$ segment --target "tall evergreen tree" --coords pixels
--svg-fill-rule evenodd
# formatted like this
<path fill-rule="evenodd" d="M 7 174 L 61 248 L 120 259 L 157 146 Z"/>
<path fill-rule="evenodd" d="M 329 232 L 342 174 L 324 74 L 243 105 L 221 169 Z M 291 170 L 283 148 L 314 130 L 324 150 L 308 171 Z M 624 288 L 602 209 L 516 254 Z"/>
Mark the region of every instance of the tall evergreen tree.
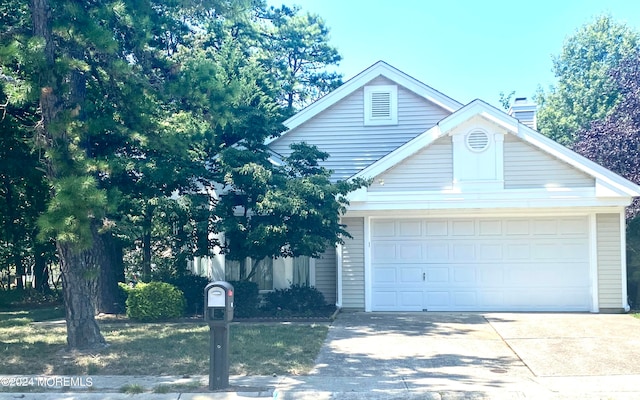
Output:
<path fill-rule="evenodd" d="M 114 225 L 123 196 L 135 194 L 131 187 L 145 179 L 151 182 L 165 181 L 158 188 L 165 194 L 177 186 L 172 161 L 181 157 L 169 152 L 183 149 L 188 141 L 170 137 L 175 132 L 167 126 L 167 116 L 160 94 L 173 65 L 167 57 L 177 46 L 174 40 L 188 28 L 172 12 L 178 4 L 148 1 L 100 2 L 83 3 L 61 0 L 32 0 L 28 9 L 33 31 L 11 36 L 25 59 L 23 75 L 37 97 L 41 119 L 36 125 L 36 143 L 45 155 L 47 177 L 53 188 L 53 197 L 41 222 L 43 234 L 55 237 L 60 260 L 66 310 L 68 346 L 72 348 L 89 348 L 105 344 L 94 318 L 97 302 L 99 276 L 117 261 L 109 251 L 113 248 L 109 228 Z"/>
<path fill-rule="evenodd" d="M 337 65 L 342 59 L 336 48 L 329 44 L 329 29 L 322 18 L 316 14 L 306 13 L 301 13 L 299 8 L 282 7 L 278 8 L 271 8 L 262 16 L 267 23 L 263 23 L 261 33 L 264 43 L 262 47 L 262 61 L 269 69 L 280 87 L 279 101 L 286 107 L 288 114 L 292 114 L 297 110 L 316 100 L 342 84 L 341 75 L 327 68 Z"/>

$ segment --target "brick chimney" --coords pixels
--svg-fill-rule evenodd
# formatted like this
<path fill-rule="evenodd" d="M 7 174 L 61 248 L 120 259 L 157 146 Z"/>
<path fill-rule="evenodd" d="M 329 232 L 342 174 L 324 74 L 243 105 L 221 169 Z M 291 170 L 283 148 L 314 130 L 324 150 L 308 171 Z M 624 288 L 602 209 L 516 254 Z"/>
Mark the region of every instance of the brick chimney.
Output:
<path fill-rule="evenodd" d="M 537 129 L 537 121 L 536 116 L 537 106 L 535 103 L 529 102 L 526 97 L 520 97 L 515 99 L 507 113 L 517 119 L 522 123 L 533 129 Z"/>

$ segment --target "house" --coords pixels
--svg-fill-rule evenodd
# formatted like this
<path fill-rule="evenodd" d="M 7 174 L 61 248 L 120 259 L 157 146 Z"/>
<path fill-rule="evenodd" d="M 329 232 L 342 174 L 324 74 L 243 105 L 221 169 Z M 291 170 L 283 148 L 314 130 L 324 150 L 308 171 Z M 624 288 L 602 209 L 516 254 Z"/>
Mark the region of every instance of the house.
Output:
<path fill-rule="evenodd" d="M 356 177 L 373 178 L 371 185 L 350 194 L 350 207 L 342 219 L 353 238 L 315 260 L 276 260 L 265 265 L 266 285 L 282 288 L 290 282 L 311 284 L 323 292 L 326 298 L 342 308 L 369 311 L 566 311 L 619 312 L 629 310 L 626 291 L 625 208 L 640 191 L 640 187 L 547 138 L 535 131 L 535 107 L 518 98 L 508 114 L 480 100 L 463 105 L 382 61 L 375 64 L 285 122 L 288 130 L 268 144 L 274 152 L 287 156 L 290 143 L 305 141 L 331 154 L 324 166 L 334 171 L 335 180 Z"/>

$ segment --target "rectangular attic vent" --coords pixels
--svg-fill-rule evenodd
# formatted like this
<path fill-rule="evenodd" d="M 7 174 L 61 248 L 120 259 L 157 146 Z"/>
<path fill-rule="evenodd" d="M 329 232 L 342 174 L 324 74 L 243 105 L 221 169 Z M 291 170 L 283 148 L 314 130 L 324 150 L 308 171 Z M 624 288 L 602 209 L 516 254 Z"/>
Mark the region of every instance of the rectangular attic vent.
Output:
<path fill-rule="evenodd" d="M 364 86 L 364 125 L 393 125 L 397 124 L 397 86 L 393 85 L 378 85 L 374 86 Z"/>
<path fill-rule="evenodd" d="M 391 94 L 388 92 L 372 92 L 371 95 L 371 118 L 375 119 L 380 118 L 388 119 L 391 115 Z"/>

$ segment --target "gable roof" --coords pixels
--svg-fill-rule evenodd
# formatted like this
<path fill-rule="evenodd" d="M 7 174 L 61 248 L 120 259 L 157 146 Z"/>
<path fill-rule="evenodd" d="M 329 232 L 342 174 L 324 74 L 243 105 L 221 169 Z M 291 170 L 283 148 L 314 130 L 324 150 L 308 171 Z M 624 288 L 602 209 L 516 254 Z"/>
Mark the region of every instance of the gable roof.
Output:
<path fill-rule="evenodd" d="M 304 123 L 346 97 L 378 76 L 382 76 L 404 87 L 431 102 L 450 112 L 460 109 L 463 105 L 438 91 L 395 68 L 383 61 L 378 61 L 339 87 L 297 113 L 282 123 L 288 128 L 280 137 L 289 131 Z M 277 139 L 278 137 L 267 139 L 267 144 Z"/>
<path fill-rule="evenodd" d="M 455 128 L 473 117 L 478 116 L 499 126 L 526 142 L 583 172 L 595 178 L 604 184 L 619 192 L 629 196 L 640 196 L 640 186 L 626 179 L 554 141 L 525 125 L 521 123 L 515 118 L 481 100 L 475 100 L 443 119 L 436 125 L 369 166 L 357 173 L 354 177 L 368 178 L 377 176 L 393 167 L 450 132 Z"/>

